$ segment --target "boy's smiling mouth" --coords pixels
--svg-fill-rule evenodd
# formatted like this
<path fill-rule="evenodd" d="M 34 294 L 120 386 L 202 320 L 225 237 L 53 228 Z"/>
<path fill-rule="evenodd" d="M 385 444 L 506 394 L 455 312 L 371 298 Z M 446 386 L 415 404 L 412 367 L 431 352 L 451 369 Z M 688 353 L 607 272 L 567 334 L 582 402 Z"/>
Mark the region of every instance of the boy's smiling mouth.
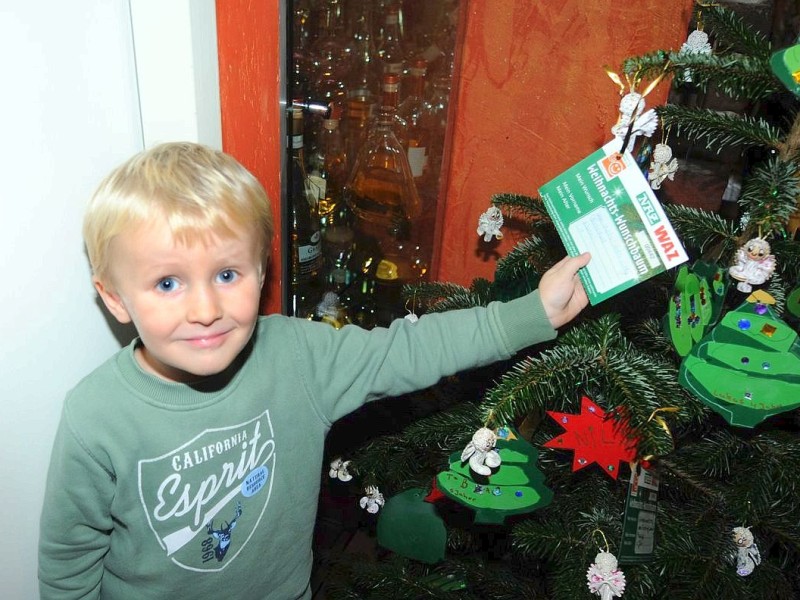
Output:
<path fill-rule="evenodd" d="M 190 345 L 196 347 L 203 349 L 213 349 L 222 345 L 227 338 L 230 330 L 213 333 L 203 334 L 196 336 L 185 338 L 184 341 Z"/>

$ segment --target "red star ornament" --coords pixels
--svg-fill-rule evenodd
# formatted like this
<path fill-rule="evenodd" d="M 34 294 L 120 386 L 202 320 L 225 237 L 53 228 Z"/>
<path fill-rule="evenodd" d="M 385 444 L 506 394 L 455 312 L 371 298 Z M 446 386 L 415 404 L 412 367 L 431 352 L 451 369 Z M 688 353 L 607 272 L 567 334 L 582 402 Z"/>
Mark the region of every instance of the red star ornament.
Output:
<path fill-rule="evenodd" d="M 581 413 L 576 415 L 551 411 L 546 413 L 564 427 L 566 432 L 546 442 L 544 447 L 575 450 L 572 468 L 574 472 L 596 462 L 606 474 L 616 481 L 620 470 L 620 462 L 632 462 L 635 458 L 638 439 L 631 434 L 627 421 L 608 417 L 600 407 L 584 395 L 581 401 Z"/>

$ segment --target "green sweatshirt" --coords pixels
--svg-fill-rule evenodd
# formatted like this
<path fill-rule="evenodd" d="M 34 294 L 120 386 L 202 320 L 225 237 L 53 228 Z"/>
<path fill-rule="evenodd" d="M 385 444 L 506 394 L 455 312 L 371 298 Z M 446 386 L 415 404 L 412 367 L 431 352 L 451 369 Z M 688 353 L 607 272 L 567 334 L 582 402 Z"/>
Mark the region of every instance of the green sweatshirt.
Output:
<path fill-rule="evenodd" d="M 227 371 L 193 386 L 164 381 L 141 370 L 134 356 L 135 341 L 85 378 L 67 396 L 52 455 L 41 523 L 39 572 L 41 599 L 257 599 L 290 600 L 311 598 L 312 543 L 325 437 L 333 422 L 371 400 L 433 386 L 441 377 L 506 358 L 529 345 L 555 337 L 536 292 L 524 298 L 480 308 L 424 316 L 416 323 L 401 319 L 386 329 L 364 330 L 350 325 L 338 331 L 328 325 L 275 315 L 260 318 L 252 341 Z"/>

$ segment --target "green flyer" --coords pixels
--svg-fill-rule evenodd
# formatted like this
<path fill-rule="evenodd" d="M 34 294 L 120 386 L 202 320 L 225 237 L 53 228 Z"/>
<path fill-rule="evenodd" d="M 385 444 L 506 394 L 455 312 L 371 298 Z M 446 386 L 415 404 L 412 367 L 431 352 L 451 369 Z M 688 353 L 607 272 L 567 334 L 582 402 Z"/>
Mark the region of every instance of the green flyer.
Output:
<path fill-rule="evenodd" d="M 619 154 L 615 149 L 618 141 L 612 141 L 540 188 L 539 193 L 569 254 L 574 256 L 586 251 L 591 252 L 592 260 L 579 274 L 590 301 L 594 305 L 664 271 L 687 261 L 688 257 L 672 226 L 639 167 L 630 153 Z"/>

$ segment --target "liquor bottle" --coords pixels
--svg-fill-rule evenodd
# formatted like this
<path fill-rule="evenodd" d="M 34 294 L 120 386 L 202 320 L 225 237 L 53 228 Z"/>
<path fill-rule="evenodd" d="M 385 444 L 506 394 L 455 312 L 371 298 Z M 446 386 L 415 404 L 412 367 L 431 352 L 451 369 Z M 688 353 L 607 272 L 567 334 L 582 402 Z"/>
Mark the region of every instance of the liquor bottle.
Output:
<path fill-rule="evenodd" d="M 354 48 L 350 72 L 346 80 L 347 96 L 348 100 L 359 99 L 371 104 L 379 93 L 380 81 L 380 67 L 376 50 L 372 24 L 372 3 L 366 3 L 355 22 L 352 36 Z"/>
<path fill-rule="evenodd" d="M 427 157 L 429 138 L 429 132 L 422 124 L 422 116 L 424 111 L 425 79 L 427 64 L 426 59 L 416 59 L 409 69 L 408 80 L 408 94 L 399 106 L 398 113 L 406 124 L 406 146 L 409 163 L 414 179 L 419 181 L 427 168 Z"/>
<path fill-rule="evenodd" d="M 391 228 L 399 222 L 412 221 L 421 214 L 420 201 L 406 153 L 396 134 L 399 118 L 396 112 L 399 77 L 394 74 L 385 74 L 381 110 L 356 158 L 345 188 L 344 198 L 356 215 L 356 228 L 361 234 L 371 236 L 377 240 L 386 239 Z"/>
<path fill-rule="evenodd" d="M 346 202 L 341 201 L 336 203 L 322 222 L 323 277 L 326 290 L 332 291 L 339 294 L 352 283 L 358 273 L 359 267 L 356 263 L 355 252 L 355 232 L 353 226 L 353 215 Z"/>
<path fill-rule="evenodd" d="M 319 35 L 309 51 L 313 61 L 313 85 L 315 98 L 319 101 L 343 109 L 346 97 L 346 79 L 350 69 L 350 57 L 347 51 L 347 41 L 343 36 L 341 21 L 341 5 L 340 0 L 327 0 L 322 11 L 322 21 L 319 28 Z"/>
<path fill-rule="evenodd" d="M 348 322 L 369 330 L 378 324 L 374 294 L 374 281 L 368 277 L 363 277 L 355 281 L 354 285 L 344 292 L 342 298 L 342 304 L 346 313 Z"/>
<path fill-rule="evenodd" d="M 411 241 L 409 223 L 398 221 L 390 230 L 389 235 L 381 241 L 380 260 L 374 272 L 375 289 L 374 293 L 377 323 L 387 327 L 392 320 L 405 316 L 407 310 L 403 301 L 402 290 L 403 286 L 419 283 L 425 279 L 428 268 L 420 247 Z"/>
<path fill-rule="evenodd" d="M 383 37 L 380 45 L 378 49 L 378 55 L 382 68 L 383 74 L 402 74 L 404 67 L 404 52 L 401 39 L 400 20 L 400 11 L 397 4 L 392 3 L 388 8 L 383 27 Z"/>
<path fill-rule="evenodd" d="M 291 261 L 292 315 L 309 319 L 313 314 L 321 293 L 320 269 L 322 262 L 320 226 L 317 208 L 317 193 L 310 187 L 307 175 L 304 151 L 303 114 L 299 107 L 293 107 L 292 112 L 292 160 L 290 210 L 291 228 Z"/>
<path fill-rule="evenodd" d="M 316 192 L 318 201 L 318 213 L 323 229 L 329 216 L 334 210 L 342 198 L 342 191 L 346 182 L 347 172 L 347 158 L 340 128 L 339 110 L 334 108 L 328 118 L 323 119 L 321 131 L 318 136 L 316 148 L 312 152 L 308 162 L 312 169 L 309 175 L 309 180 L 312 190 Z"/>

